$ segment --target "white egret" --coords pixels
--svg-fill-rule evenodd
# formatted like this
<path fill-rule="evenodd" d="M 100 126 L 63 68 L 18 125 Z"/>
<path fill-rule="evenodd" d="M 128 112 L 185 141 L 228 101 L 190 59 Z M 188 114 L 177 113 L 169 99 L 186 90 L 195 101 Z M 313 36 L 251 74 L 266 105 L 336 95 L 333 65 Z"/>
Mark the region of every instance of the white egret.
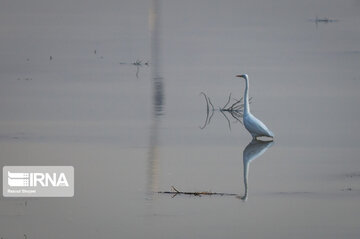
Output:
<path fill-rule="evenodd" d="M 244 105 L 243 122 L 245 126 L 245 127 L 249 132 L 252 135 L 253 139 L 257 139 L 257 137 L 259 137 L 264 136 L 273 138 L 274 134 L 268 129 L 266 125 L 250 113 L 249 98 L 248 94 L 249 88 L 249 82 L 247 73 L 242 75 L 238 75 L 235 77 L 239 77 L 245 79 L 246 84 L 245 88 L 244 97 Z"/>

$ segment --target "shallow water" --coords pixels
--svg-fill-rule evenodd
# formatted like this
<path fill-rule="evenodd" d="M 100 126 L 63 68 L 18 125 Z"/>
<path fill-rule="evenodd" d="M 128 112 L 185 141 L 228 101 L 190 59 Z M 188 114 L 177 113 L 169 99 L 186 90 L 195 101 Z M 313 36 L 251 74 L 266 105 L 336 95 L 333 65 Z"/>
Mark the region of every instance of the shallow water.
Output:
<path fill-rule="evenodd" d="M 239 238 L 359 238 L 360 161 L 358 135 L 360 73 L 359 69 L 360 55 L 360 4 L 358 0 L 334 1 L 220 1 L 162 1 L 157 44 L 153 44 L 148 22 L 151 2 L 141 0 L 135 1 L 57 1 L 5 1 L 0 11 L 0 165 L 72 165 L 75 169 L 75 196 L 71 198 L 37 198 L 21 199 L 0 197 L 0 238 Z M 216 108 L 225 105 L 230 93 L 236 98 L 242 97 L 245 83 L 234 76 L 246 72 L 250 77 L 251 109 L 275 134 L 274 144 L 258 157 L 251 158 L 263 148 L 256 146 L 252 154 L 243 152 L 252 139 L 241 123 L 228 114 L 230 125 L 221 112 L 215 110 L 210 122 L 206 123 L 206 102 L 200 93 L 205 91 Z M 239 196 L 195 196 L 158 194 L 157 191 L 170 191 L 172 186 L 184 191 L 207 191 L 236 194 Z M 317 17 L 327 17 L 339 21 L 326 23 L 312 21 Z M 142 66 L 131 65 L 141 59 Z M 244 166 L 248 174 L 244 180 Z"/>

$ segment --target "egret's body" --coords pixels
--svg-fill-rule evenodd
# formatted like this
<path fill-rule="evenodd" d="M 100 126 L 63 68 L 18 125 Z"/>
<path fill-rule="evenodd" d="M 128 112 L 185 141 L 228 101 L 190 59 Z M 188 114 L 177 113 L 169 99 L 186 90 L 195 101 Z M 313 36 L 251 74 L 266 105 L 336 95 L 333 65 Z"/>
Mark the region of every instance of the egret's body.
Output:
<path fill-rule="evenodd" d="M 249 83 L 248 76 L 249 75 L 245 74 L 243 75 L 237 75 L 237 77 L 239 77 L 244 78 L 246 83 L 244 95 L 244 107 L 243 120 L 245 127 L 249 132 L 252 136 L 254 140 L 255 139 L 262 136 L 274 138 L 274 134 L 268 129 L 266 125 L 250 113 L 249 98 L 248 94 L 249 88 Z"/>

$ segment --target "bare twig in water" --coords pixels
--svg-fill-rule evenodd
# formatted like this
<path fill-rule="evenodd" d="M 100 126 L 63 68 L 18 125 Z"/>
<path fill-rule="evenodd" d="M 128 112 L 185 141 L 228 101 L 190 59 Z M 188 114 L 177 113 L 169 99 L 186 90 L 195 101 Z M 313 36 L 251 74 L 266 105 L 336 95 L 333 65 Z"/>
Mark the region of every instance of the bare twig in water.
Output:
<path fill-rule="evenodd" d="M 212 107 L 212 111 L 214 111 L 214 107 L 209 97 L 208 99 L 209 103 Z"/>
<path fill-rule="evenodd" d="M 239 122 L 242 124 L 243 111 L 244 105 L 242 96 L 240 99 L 232 98 L 230 93 L 227 101 L 223 107 L 218 107 L 218 109 L 222 114 L 224 117 L 228 122 L 229 129 L 231 130 L 231 123 L 226 113 L 230 114 L 235 120 L 235 124 L 237 122 Z M 199 128 L 204 129 L 206 126 L 210 124 L 212 116 L 213 116 L 215 109 L 209 97 L 203 92 L 201 92 L 201 95 L 203 95 L 205 99 L 207 107 L 207 116 L 204 125 Z M 252 98 L 250 98 L 250 104 Z M 210 109 L 210 105 L 212 109 L 211 111 Z"/>
<path fill-rule="evenodd" d="M 145 66 L 143 65 L 148 66 L 149 66 L 149 61 L 148 61 L 144 63 L 143 62 L 142 60 L 137 59 L 135 62 L 131 63 L 132 65 L 139 66 Z M 125 63 L 119 63 L 122 64 L 127 64 Z"/>
<path fill-rule="evenodd" d="M 149 66 L 149 61 L 148 61 L 144 63 L 143 62 L 142 60 L 137 59 L 137 60 L 131 63 L 123 62 L 118 63 L 121 65 L 132 65 L 136 67 L 136 78 L 139 79 L 139 77 L 140 67 L 145 66 Z M 96 55 L 96 52 L 95 53 Z"/>
<path fill-rule="evenodd" d="M 209 113 L 209 106 L 208 99 L 207 95 L 203 92 L 199 93 L 202 94 L 204 97 L 206 101 L 207 105 L 207 113 Z"/>
<path fill-rule="evenodd" d="M 225 109 L 228 104 L 230 103 L 231 99 L 231 94 L 230 92 L 229 97 L 227 103 L 221 108 Z"/>
<path fill-rule="evenodd" d="M 199 93 L 202 94 L 204 97 L 206 101 L 207 106 L 207 110 L 206 113 L 207 111 L 206 115 L 207 114 L 205 122 L 203 126 L 200 126 L 201 129 L 203 129 L 209 124 L 214 113 L 214 109 L 213 105 L 210 100 L 204 92 Z M 213 106 L 212 107 L 211 115 L 210 113 L 210 109 L 209 105 Z"/>
<path fill-rule="evenodd" d="M 211 114 L 208 120 L 208 123 L 209 125 L 214 114 L 215 109 L 214 108 L 213 104 L 211 102 L 210 98 L 208 98 L 209 104 L 211 105 L 212 109 Z"/>
<path fill-rule="evenodd" d="M 205 122 L 203 126 L 200 126 L 201 129 L 204 129 L 208 123 L 209 113 L 209 105 L 207 97 L 205 93 L 203 92 L 199 93 L 203 95 L 204 95 L 205 101 L 206 101 L 207 109 L 206 114 L 206 118 Z"/>
<path fill-rule="evenodd" d="M 208 196 L 216 195 L 219 196 L 234 196 L 238 197 L 239 196 L 238 194 L 230 193 L 222 193 L 207 191 L 193 192 L 185 191 L 181 191 L 177 189 L 173 186 L 171 186 L 171 187 L 173 191 L 160 191 L 156 193 L 163 194 L 167 194 L 174 195 L 171 197 L 174 197 L 178 195 L 187 195 L 198 196 L 200 197 L 205 195 Z"/>

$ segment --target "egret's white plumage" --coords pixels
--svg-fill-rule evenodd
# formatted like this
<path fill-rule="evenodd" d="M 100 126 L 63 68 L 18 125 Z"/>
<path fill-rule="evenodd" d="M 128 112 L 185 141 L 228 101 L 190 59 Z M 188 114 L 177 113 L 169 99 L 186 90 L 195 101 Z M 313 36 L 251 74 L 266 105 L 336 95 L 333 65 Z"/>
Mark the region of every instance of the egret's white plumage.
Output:
<path fill-rule="evenodd" d="M 244 107 L 243 120 L 245 127 L 249 132 L 255 140 L 258 137 L 264 136 L 273 138 L 274 134 L 268 129 L 266 125 L 254 116 L 251 114 L 249 104 L 249 98 L 248 94 L 249 88 L 249 81 L 247 73 L 242 75 L 237 75 L 237 77 L 244 78 L 246 83 L 244 97 Z"/>

